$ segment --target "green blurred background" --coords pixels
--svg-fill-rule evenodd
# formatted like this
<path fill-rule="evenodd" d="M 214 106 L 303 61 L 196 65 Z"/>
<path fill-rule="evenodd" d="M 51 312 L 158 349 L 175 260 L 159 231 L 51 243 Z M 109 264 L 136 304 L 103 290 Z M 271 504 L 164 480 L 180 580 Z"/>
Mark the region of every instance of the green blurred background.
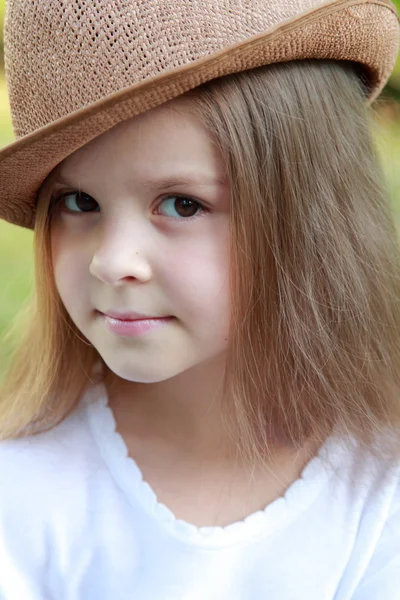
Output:
<path fill-rule="evenodd" d="M 12 344 L 10 340 L 3 341 L 4 333 L 29 295 L 33 279 L 32 244 L 32 232 L 9 224 L 0 220 L 0 380 L 5 369 L 11 354 Z M 388 190 L 398 223 L 400 224 L 400 55 L 396 67 L 389 83 L 375 106 L 377 129 L 375 136 L 387 182 Z M 1 29 L 0 48 L 0 147 L 6 146 L 14 140 L 4 74 L 3 45 L 2 38 L 5 0 L 0 0 L 0 25 Z M 395 1 L 400 13 L 400 0 Z"/>

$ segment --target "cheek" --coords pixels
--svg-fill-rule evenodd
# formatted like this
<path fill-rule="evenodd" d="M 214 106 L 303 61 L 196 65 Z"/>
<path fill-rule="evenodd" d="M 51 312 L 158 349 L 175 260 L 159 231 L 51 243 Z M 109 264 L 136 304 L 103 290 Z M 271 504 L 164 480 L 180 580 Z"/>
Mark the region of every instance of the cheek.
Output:
<path fill-rule="evenodd" d="M 57 290 L 68 312 L 73 313 L 85 293 L 85 278 L 86 269 L 77 245 L 66 243 L 56 235 L 52 235 L 51 243 L 53 271 Z"/>
<path fill-rule="evenodd" d="M 208 315 L 213 320 L 220 318 L 222 310 L 225 315 L 229 307 L 230 298 L 229 285 L 229 237 L 220 232 L 219 236 L 192 240 L 190 245 L 175 246 L 173 253 L 164 254 L 163 269 L 165 280 L 165 285 L 169 287 L 174 286 L 172 292 L 175 298 L 179 298 L 179 303 L 182 308 L 193 316 L 200 314 Z"/>

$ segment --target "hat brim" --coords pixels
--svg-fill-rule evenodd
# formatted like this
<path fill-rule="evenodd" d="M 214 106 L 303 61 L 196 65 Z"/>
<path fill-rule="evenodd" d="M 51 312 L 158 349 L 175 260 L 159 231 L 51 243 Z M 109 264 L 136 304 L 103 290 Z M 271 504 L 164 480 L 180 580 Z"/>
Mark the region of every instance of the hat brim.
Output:
<path fill-rule="evenodd" d="M 0 218 L 20 226 L 33 229 L 35 221 L 35 204 L 38 190 L 46 178 L 61 161 L 93 139 L 119 123 L 160 105 L 212 79 L 273 63 L 305 59 L 334 59 L 358 62 L 364 66 L 370 85 L 370 91 L 366 102 L 370 103 L 380 94 L 394 67 L 399 49 L 399 20 L 393 5 L 385 0 L 378 2 L 339 0 L 308 11 L 265 32 L 209 56 L 125 88 L 56 121 L 17 140 L 0 151 Z M 324 36 L 324 44 L 319 47 L 309 41 L 321 38 L 321 32 Z"/>

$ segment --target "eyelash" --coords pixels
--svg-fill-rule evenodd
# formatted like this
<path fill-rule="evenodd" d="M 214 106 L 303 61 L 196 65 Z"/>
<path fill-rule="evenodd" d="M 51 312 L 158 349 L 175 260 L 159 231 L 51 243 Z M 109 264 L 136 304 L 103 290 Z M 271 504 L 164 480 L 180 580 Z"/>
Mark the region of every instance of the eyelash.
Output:
<path fill-rule="evenodd" d="M 181 221 L 192 221 L 203 216 L 211 210 L 209 209 L 196 199 L 183 195 L 177 194 L 164 195 L 159 204 L 168 199 L 172 198 L 188 200 L 196 205 L 201 211 L 190 217 L 166 217 L 169 219 L 180 222 Z M 65 197 L 76 194 L 82 193 L 92 198 L 89 194 L 85 194 L 85 192 L 80 191 L 70 191 L 61 193 L 57 196 L 51 196 L 51 200 L 49 208 L 50 212 L 54 211 L 61 203 Z M 71 211 L 66 209 L 63 211 L 70 215 L 75 215 L 92 214 L 101 211 L 84 211 L 80 212 L 76 211 Z"/>

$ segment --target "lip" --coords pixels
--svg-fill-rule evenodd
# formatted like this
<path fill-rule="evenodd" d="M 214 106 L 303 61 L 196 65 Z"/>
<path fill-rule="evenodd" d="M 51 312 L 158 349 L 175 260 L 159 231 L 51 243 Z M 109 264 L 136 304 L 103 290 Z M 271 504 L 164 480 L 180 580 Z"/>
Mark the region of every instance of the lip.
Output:
<path fill-rule="evenodd" d="M 108 310 L 103 313 L 106 316 L 123 321 L 147 320 L 151 319 L 168 318 L 164 316 L 160 317 L 151 315 L 147 315 L 131 311 L 127 312 L 116 311 L 112 310 Z"/>
<path fill-rule="evenodd" d="M 138 313 L 123 313 L 123 317 L 129 316 L 131 318 L 118 318 L 98 311 L 109 331 L 118 335 L 129 337 L 133 337 L 141 335 L 155 328 L 168 324 L 174 317 L 146 317 L 138 318 Z"/>

